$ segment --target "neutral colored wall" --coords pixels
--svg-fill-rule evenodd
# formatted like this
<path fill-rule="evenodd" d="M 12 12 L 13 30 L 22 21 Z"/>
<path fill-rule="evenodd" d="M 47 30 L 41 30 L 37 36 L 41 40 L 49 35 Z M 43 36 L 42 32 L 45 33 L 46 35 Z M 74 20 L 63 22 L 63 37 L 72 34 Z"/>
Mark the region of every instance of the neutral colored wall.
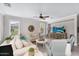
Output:
<path fill-rule="evenodd" d="M 57 21 L 52 22 L 52 26 L 57 25 L 60 26 L 58 25 L 62 26 L 66 26 L 64 27 L 66 28 L 68 35 L 69 38 L 70 34 L 74 34 L 75 38 L 75 45 L 77 45 L 77 14 L 73 14 L 75 15 L 72 15 L 58 19 L 54 19 Z M 54 24 L 55 25 L 53 25 L 53 24 Z"/>
<path fill-rule="evenodd" d="M 77 24 L 79 28 L 79 13 L 77 16 Z"/>
<path fill-rule="evenodd" d="M 1 44 L 1 40 L 3 39 L 3 16 L 4 15 L 0 14 L 0 42 Z"/>
<path fill-rule="evenodd" d="M 75 28 L 73 27 L 75 27 L 74 23 L 74 19 L 70 19 L 72 20 L 60 22 L 52 24 L 52 28 L 54 26 L 60 27 L 65 26 L 63 27 L 67 30 L 66 31 L 69 39 L 70 35 L 71 34 L 75 34 L 74 30 Z"/>
<path fill-rule="evenodd" d="M 4 14 L 4 11 L 2 6 L 1 5 L 0 3 L 0 14 Z"/>
<path fill-rule="evenodd" d="M 4 18 L 4 37 L 9 35 L 9 22 L 12 21 L 19 21 L 20 23 L 20 32 L 27 36 L 28 35 L 31 33 L 28 31 L 28 26 L 30 25 L 34 25 L 35 29 L 36 30 L 32 33 L 39 33 L 39 22 L 33 19 L 22 18 L 13 16 L 5 15 Z"/>
<path fill-rule="evenodd" d="M 79 26 L 79 13 L 77 16 L 77 29 Z M 79 32 L 77 32 L 77 42 L 79 45 Z"/>

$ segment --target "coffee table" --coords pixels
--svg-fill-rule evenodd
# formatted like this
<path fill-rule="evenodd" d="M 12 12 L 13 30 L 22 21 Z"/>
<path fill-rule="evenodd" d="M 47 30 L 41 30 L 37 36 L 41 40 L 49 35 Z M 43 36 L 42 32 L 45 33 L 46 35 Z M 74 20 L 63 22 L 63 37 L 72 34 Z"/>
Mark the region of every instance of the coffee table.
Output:
<path fill-rule="evenodd" d="M 45 46 L 45 44 L 47 41 L 45 38 L 44 41 L 40 40 L 37 39 L 36 41 L 36 45 L 41 44 L 43 44 L 43 49 Z"/>

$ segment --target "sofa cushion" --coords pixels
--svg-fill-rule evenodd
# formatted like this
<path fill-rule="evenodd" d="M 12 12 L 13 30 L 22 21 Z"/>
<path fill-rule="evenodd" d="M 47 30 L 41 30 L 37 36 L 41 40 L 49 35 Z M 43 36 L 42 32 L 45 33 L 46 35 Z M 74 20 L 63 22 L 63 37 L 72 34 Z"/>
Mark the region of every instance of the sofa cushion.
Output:
<path fill-rule="evenodd" d="M 29 48 L 34 47 L 32 48 L 37 49 L 37 47 L 36 46 L 32 44 L 32 45 L 25 47 L 24 47 L 20 49 L 16 49 L 13 54 L 16 56 L 22 56 L 28 52 Z"/>
<path fill-rule="evenodd" d="M 20 39 L 16 39 L 15 45 L 17 49 L 19 49 L 23 47 L 23 44 L 21 40 Z"/>
<path fill-rule="evenodd" d="M 24 47 L 31 45 L 31 42 L 23 40 L 21 40 Z"/>

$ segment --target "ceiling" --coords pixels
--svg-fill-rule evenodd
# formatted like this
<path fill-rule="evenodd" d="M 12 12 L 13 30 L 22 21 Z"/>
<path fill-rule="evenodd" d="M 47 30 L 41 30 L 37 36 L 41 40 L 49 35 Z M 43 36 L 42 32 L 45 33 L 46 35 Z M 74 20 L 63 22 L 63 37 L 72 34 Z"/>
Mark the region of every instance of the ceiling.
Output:
<path fill-rule="evenodd" d="M 70 15 L 78 13 L 77 14 L 79 13 L 79 3 L 13 3 L 12 2 L 11 7 L 4 6 L 4 4 L 0 3 L 0 13 L 11 15 L 22 17 L 26 17 L 31 18 L 34 16 L 39 16 L 40 12 L 44 13 L 42 14 L 44 15 L 48 15 L 53 17 L 54 18 L 59 18 Z"/>
<path fill-rule="evenodd" d="M 23 3 L 13 3 L 12 2 L 11 7 L 4 6 L 4 4 L 0 4 L 1 8 L 0 6 L 1 12 L 3 12 L 3 14 L 5 14 L 17 16 L 24 17 L 29 17 L 27 18 L 35 16 L 39 14 L 40 6 L 40 4 L 35 4 L 29 3 L 31 4 L 25 3 L 27 4 Z"/>

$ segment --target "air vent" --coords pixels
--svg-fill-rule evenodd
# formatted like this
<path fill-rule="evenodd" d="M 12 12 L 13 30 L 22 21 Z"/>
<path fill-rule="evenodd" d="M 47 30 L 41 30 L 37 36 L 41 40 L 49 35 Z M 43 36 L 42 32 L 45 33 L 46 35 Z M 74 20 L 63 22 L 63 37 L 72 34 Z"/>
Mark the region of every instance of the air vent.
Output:
<path fill-rule="evenodd" d="M 4 3 L 4 6 L 11 7 L 11 4 L 9 3 Z"/>

